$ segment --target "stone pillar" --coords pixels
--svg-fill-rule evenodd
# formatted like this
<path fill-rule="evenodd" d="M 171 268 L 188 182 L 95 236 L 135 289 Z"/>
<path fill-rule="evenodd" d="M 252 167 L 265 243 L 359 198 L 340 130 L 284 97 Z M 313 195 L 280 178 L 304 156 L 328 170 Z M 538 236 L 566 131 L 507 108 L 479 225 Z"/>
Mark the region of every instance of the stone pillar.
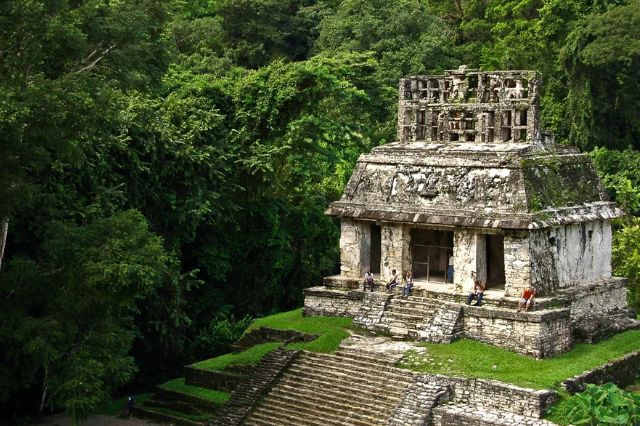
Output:
<path fill-rule="evenodd" d="M 365 222 L 348 219 L 342 219 L 341 224 L 340 251 L 341 251 L 341 276 L 351 278 L 359 278 L 363 276 L 365 272 L 369 270 L 370 265 L 371 235 L 369 222 Z"/>
<path fill-rule="evenodd" d="M 392 270 L 395 269 L 398 274 L 404 273 L 406 271 L 410 271 L 411 265 L 411 249 L 410 251 L 411 240 L 410 227 L 402 224 L 383 224 L 381 228 L 381 279 L 384 281 L 390 279 Z"/>
<path fill-rule="evenodd" d="M 466 230 L 462 229 L 454 231 L 454 287 L 456 291 L 464 293 L 473 288 L 473 280 L 471 277 L 471 272 L 475 272 L 478 279 L 486 282 L 487 271 L 486 268 L 486 239 L 485 235 L 472 230 Z"/>
<path fill-rule="evenodd" d="M 527 233 L 521 231 L 519 232 L 505 232 L 504 237 L 504 254 L 505 276 L 505 296 L 512 297 L 518 297 L 524 288 L 530 286 L 531 280 L 531 257 L 529 247 L 529 238 Z"/>

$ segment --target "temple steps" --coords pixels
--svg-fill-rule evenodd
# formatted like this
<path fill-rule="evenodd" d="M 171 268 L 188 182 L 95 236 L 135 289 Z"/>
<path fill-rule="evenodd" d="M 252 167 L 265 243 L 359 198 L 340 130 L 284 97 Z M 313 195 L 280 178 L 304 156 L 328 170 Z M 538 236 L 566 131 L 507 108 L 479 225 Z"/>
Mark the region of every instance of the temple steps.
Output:
<path fill-rule="evenodd" d="M 353 381 L 347 384 L 341 384 L 345 379 L 341 378 L 338 380 L 319 380 L 304 376 L 297 379 L 288 378 L 281 382 L 281 389 L 294 392 L 301 389 L 307 389 L 313 393 L 319 387 L 324 387 L 326 392 L 322 395 L 328 395 L 337 399 L 350 399 L 357 401 L 363 405 L 368 405 L 368 397 L 362 396 L 370 392 L 385 392 L 386 396 L 381 396 L 379 403 L 384 403 L 387 401 L 396 402 L 399 400 L 394 395 L 400 393 L 405 389 L 406 385 L 404 387 L 397 384 L 371 386 L 361 383 L 357 383 Z M 353 395 L 353 390 L 356 386 L 362 393 Z M 276 390 L 274 394 L 279 394 L 281 390 Z"/>
<path fill-rule="evenodd" d="M 260 426 L 297 425 L 324 426 L 367 426 L 384 425 L 402 401 L 407 390 L 414 381 L 415 375 L 410 372 L 392 367 L 387 359 L 353 350 L 342 350 L 335 354 L 326 354 L 303 352 L 290 366 L 279 381 L 249 415 L 243 424 Z"/>
<path fill-rule="evenodd" d="M 423 323 L 433 316 L 441 304 L 437 301 L 420 297 L 410 296 L 407 298 L 402 298 L 394 297 L 391 301 L 383 319 L 384 324 L 388 326 L 390 331 L 394 338 L 416 338 L 418 335 L 418 325 Z"/>
<path fill-rule="evenodd" d="M 382 320 L 395 339 L 418 339 L 436 342 L 449 342 L 461 336 L 461 328 L 462 324 L 460 318 L 462 308 L 459 303 L 454 303 L 415 296 L 411 296 L 407 298 L 392 298 Z"/>

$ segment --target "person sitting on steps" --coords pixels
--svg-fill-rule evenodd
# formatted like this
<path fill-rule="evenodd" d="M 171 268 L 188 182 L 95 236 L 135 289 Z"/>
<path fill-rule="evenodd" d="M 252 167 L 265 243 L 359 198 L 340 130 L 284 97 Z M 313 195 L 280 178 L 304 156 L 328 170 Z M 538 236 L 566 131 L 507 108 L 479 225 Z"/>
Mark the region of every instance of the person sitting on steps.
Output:
<path fill-rule="evenodd" d="M 409 297 L 413 288 L 413 280 L 411 272 L 406 272 L 404 279 L 403 296 L 404 298 Z"/>
<path fill-rule="evenodd" d="M 395 288 L 398 284 L 398 278 L 397 273 L 395 269 L 393 269 L 391 278 L 386 285 L 386 288 L 388 292 L 392 293 Z"/>
<path fill-rule="evenodd" d="M 375 286 L 373 274 L 369 271 L 365 273 L 364 278 L 364 291 L 366 292 L 368 286 L 370 287 L 370 291 L 373 292 L 374 290 L 374 284 Z"/>
<path fill-rule="evenodd" d="M 481 307 L 482 305 L 483 293 L 485 289 L 485 286 L 483 282 L 479 280 L 475 280 L 474 288 L 473 291 L 468 294 L 466 305 L 471 305 L 472 300 L 476 300 L 475 306 Z"/>
<path fill-rule="evenodd" d="M 527 312 L 533 303 L 536 292 L 536 289 L 532 287 L 528 287 L 523 290 L 518 306 L 517 310 L 520 311 L 524 306 L 524 311 Z"/>

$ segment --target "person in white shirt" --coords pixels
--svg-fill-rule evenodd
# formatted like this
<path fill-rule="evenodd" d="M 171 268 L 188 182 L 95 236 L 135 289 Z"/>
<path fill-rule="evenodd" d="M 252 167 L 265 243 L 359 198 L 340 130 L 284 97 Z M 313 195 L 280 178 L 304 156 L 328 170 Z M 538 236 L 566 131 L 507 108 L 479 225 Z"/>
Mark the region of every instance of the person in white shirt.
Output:
<path fill-rule="evenodd" d="M 392 276 L 388 283 L 386 284 L 386 288 L 388 292 L 393 292 L 393 291 L 398 284 L 398 278 L 397 273 L 395 269 L 393 269 L 392 272 Z"/>
<path fill-rule="evenodd" d="M 373 292 L 375 283 L 374 284 L 374 279 L 373 274 L 369 271 L 365 273 L 364 278 L 364 291 L 366 291 L 368 286 L 370 287 L 370 291 Z"/>

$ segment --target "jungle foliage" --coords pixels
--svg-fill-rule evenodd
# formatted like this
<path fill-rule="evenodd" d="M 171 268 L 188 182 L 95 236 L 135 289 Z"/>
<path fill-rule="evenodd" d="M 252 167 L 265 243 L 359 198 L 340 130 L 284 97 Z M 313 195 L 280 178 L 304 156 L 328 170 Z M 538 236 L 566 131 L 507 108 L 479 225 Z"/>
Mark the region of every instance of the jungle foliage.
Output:
<path fill-rule="evenodd" d="M 634 217 L 639 211 L 637 167 L 640 125 L 636 111 L 640 98 L 638 82 L 640 0 L 125 0 L 7 0 L 0 3 L 0 225 L 8 221 L 8 240 L 0 268 L 0 418 L 11 419 L 61 409 L 77 420 L 87 417 L 110 392 L 127 384 L 158 382 L 186 363 L 221 354 L 247 324 L 246 316 L 261 316 L 301 305 L 303 290 L 337 269 L 339 227 L 323 213 L 327 203 L 338 198 L 360 153 L 394 138 L 398 78 L 408 74 L 428 74 L 464 64 L 485 69 L 536 69 L 544 73 L 543 124 L 563 142 L 591 152 L 609 189 L 630 213 L 618 236 L 618 253 L 625 253 L 640 236 Z M 617 255 L 617 270 L 631 274 L 640 269 L 638 256 Z"/>

